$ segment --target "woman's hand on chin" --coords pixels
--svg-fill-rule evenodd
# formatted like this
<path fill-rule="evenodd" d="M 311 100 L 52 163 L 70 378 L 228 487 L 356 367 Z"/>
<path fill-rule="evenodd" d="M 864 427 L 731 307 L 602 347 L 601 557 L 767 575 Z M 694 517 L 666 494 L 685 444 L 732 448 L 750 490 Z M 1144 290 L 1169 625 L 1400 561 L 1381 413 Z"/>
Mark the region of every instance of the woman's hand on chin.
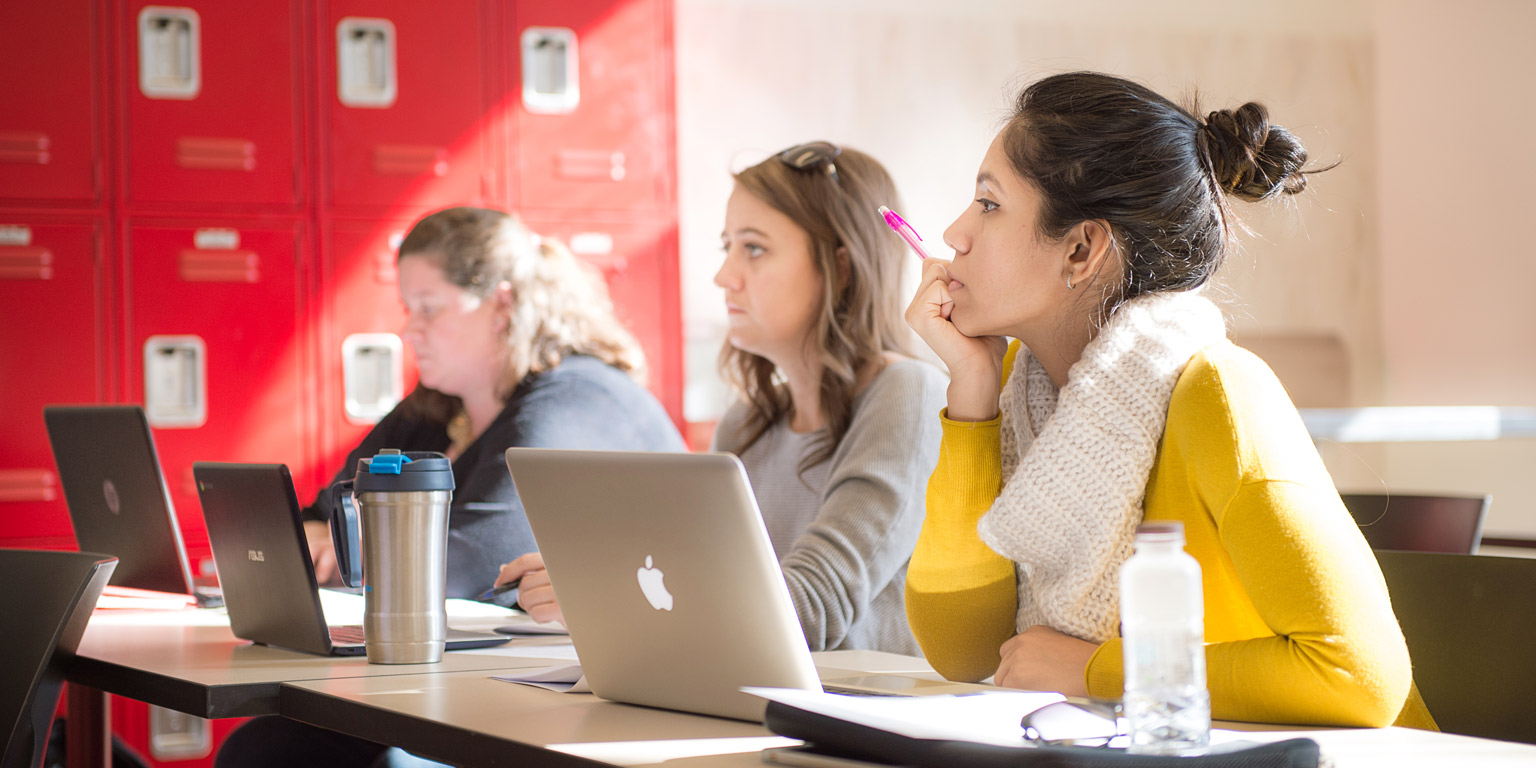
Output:
<path fill-rule="evenodd" d="M 1007 340 L 1000 336 L 970 337 L 961 332 L 951 320 L 954 302 L 950 292 L 951 279 L 947 269 L 950 262 L 930 257 L 925 262 L 917 293 L 904 315 L 908 323 L 949 369 L 951 379 L 948 402 L 948 418 L 961 421 L 987 421 L 997 416 L 1002 361 L 1007 348 Z"/>

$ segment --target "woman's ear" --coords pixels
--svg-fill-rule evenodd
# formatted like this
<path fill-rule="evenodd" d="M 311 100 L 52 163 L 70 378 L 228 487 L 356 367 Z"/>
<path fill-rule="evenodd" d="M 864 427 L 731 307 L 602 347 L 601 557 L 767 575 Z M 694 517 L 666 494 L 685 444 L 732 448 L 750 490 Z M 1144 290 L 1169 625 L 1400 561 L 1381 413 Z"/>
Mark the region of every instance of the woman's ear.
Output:
<path fill-rule="evenodd" d="M 1064 244 L 1067 250 L 1064 266 L 1066 286 L 1070 289 L 1094 280 L 1113 259 L 1115 252 L 1115 247 L 1112 232 L 1107 222 L 1102 220 L 1084 220 L 1068 231 Z"/>
<path fill-rule="evenodd" d="M 509 281 L 504 280 L 497 284 L 492 296 L 495 306 L 497 318 L 502 318 L 510 324 L 514 308 L 514 299 L 512 287 Z"/>
<path fill-rule="evenodd" d="M 851 258 L 848 250 L 846 246 L 839 246 L 836 251 L 836 258 L 838 273 L 837 286 L 839 293 L 846 290 L 851 278 Z"/>

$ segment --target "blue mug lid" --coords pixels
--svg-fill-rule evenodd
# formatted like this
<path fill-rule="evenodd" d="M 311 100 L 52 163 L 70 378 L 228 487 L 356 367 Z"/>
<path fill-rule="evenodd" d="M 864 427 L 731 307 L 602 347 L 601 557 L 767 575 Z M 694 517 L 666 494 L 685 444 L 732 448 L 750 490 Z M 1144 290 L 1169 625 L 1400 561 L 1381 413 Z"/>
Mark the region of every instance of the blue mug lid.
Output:
<path fill-rule="evenodd" d="M 374 492 L 453 491 L 455 486 L 451 463 L 444 454 L 433 452 L 403 452 L 396 449 L 384 449 L 372 457 L 359 460 L 355 480 L 355 493 Z"/>

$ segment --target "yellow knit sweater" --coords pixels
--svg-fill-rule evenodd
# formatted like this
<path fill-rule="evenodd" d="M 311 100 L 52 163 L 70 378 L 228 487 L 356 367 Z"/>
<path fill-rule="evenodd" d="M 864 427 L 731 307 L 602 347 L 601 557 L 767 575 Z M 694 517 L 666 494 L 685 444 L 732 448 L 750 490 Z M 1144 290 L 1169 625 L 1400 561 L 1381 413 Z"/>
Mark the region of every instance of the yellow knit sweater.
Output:
<path fill-rule="evenodd" d="M 1341 501 L 1288 396 L 1263 361 L 1223 340 L 1193 357 L 1172 392 L 1164 435 L 1149 480 L 1144 504 L 1146 520 L 1176 520 L 1184 523 L 1187 550 L 1202 567 L 1207 665 L 1213 717 L 1226 720 L 1313 725 L 1435 727 L 1412 683 L 1409 656 L 1375 558 Z M 996 671 L 1001 644 L 1016 633 L 1017 582 L 1013 563 L 989 549 L 977 536 L 976 525 L 1001 490 L 1000 418 L 976 424 L 943 419 L 941 454 L 927 490 L 928 515 L 908 571 L 906 594 L 908 620 L 931 665 L 950 680 L 981 680 Z M 1124 689 L 1120 639 L 1101 644 L 1084 673 L 1090 695 L 1118 698 Z M 1020 344 L 1014 341 L 1004 361 L 1005 382 Z"/>

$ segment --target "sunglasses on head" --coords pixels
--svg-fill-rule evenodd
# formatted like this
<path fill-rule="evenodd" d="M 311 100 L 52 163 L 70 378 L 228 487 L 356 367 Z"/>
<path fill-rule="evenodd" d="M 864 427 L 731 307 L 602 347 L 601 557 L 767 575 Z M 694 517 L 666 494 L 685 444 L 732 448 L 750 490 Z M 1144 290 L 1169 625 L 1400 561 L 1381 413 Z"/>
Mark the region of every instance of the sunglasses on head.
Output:
<path fill-rule="evenodd" d="M 822 166 L 826 167 L 828 175 L 840 186 L 840 182 L 834 160 L 842 151 L 840 147 L 825 141 L 814 141 L 789 148 L 778 154 L 778 158 L 783 164 L 798 171 L 811 170 Z"/>

